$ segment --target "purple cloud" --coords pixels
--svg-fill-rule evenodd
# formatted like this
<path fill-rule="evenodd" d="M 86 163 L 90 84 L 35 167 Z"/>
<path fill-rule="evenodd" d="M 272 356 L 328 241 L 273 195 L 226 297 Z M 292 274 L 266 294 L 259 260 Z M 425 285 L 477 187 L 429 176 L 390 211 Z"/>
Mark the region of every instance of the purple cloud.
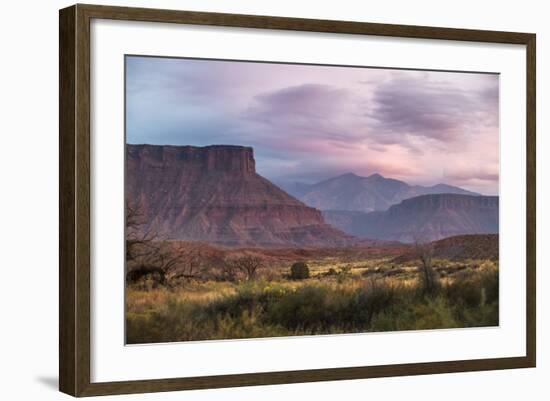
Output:
<path fill-rule="evenodd" d="M 465 90 L 460 87 L 444 82 L 431 82 L 419 77 L 406 77 L 392 80 L 378 86 L 373 97 L 373 107 L 368 111 L 368 115 L 373 119 L 373 130 L 380 143 L 403 143 L 407 136 L 417 137 L 447 143 L 461 140 L 478 131 L 480 127 L 496 127 L 498 120 L 498 81 L 495 80 L 496 85 L 480 90 Z"/>
<path fill-rule="evenodd" d="M 282 88 L 272 92 L 262 93 L 254 97 L 244 114 L 245 119 L 252 123 L 253 131 L 274 146 L 309 152 L 313 150 L 348 149 L 355 147 L 357 143 L 365 140 L 366 119 L 361 115 L 362 98 L 348 89 L 319 84 L 304 84 L 295 86 Z M 292 141 L 281 141 L 281 135 L 290 135 Z"/>
<path fill-rule="evenodd" d="M 126 93 L 127 97 L 126 125 L 128 142 L 189 145 L 231 144 L 253 146 L 259 172 L 274 181 L 289 179 L 310 182 L 347 172 L 363 175 L 377 173 L 415 183 L 430 184 L 445 182 L 483 193 L 496 193 L 498 189 L 498 75 L 342 67 L 165 58 L 135 57 L 127 57 Z"/>
<path fill-rule="evenodd" d="M 274 117 L 290 117 L 299 119 L 308 118 L 324 120 L 338 111 L 343 101 L 346 101 L 349 95 L 346 90 L 332 87 L 327 85 L 315 84 L 303 84 L 303 85 L 285 88 L 279 90 L 271 93 L 261 94 L 255 97 L 256 103 L 250 110 L 252 116 L 261 120 L 270 122 Z"/>

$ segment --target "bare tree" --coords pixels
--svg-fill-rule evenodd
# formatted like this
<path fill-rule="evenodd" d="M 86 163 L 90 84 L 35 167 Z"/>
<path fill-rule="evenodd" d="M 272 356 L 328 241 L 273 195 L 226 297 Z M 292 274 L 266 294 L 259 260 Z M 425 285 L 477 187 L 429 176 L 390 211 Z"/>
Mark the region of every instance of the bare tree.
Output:
<path fill-rule="evenodd" d="M 149 255 L 155 246 L 153 243 L 157 236 L 149 230 L 144 229 L 145 224 L 143 215 L 138 207 L 131 204 L 127 200 L 126 205 L 126 261 L 130 262 L 144 256 Z"/>
<path fill-rule="evenodd" d="M 255 279 L 259 268 L 263 265 L 263 260 L 260 256 L 254 255 L 242 255 L 244 256 L 235 257 L 226 261 L 226 269 L 230 274 L 234 275 L 237 270 L 243 273 L 247 281 Z"/>
<path fill-rule="evenodd" d="M 433 252 L 434 251 L 432 242 L 430 242 L 428 236 L 418 233 L 414 238 L 415 253 L 421 264 L 419 268 L 420 276 L 420 280 L 425 293 L 432 293 L 439 287 L 439 282 L 437 274 L 433 268 L 432 264 Z"/>
<path fill-rule="evenodd" d="M 222 259 L 219 264 L 219 265 L 221 269 L 221 279 L 225 281 L 228 281 L 233 282 L 237 280 L 238 272 L 238 270 L 235 263 L 230 259 Z"/>
<path fill-rule="evenodd" d="M 150 229 L 146 229 L 143 216 L 139 208 L 127 202 L 126 209 L 126 278 L 127 282 L 134 282 L 145 276 L 156 276 L 159 283 L 165 284 L 168 277 L 174 274 L 175 270 L 179 269 L 182 265 L 186 266 L 190 275 L 195 272 L 197 264 L 194 254 L 190 255 L 184 246 L 160 240 L 158 234 Z"/>
<path fill-rule="evenodd" d="M 185 243 L 186 244 L 178 243 L 180 244 L 174 243 L 170 252 L 171 258 L 172 256 L 171 264 L 167 264 L 167 273 L 171 273 L 170 279 L 185 278 L 187 279 L 201 277 L 205 271 L 212 263 L 212 257 L 204 248 L 203 244 L 197 243 L 193 244 Z"/>

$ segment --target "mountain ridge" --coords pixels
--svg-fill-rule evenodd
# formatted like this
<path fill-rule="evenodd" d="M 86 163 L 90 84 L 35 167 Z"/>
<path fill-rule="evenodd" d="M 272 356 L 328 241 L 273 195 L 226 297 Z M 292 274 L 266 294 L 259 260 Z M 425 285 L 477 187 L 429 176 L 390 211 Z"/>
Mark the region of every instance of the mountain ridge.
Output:
<path fill-rule="evenodd" d="M 445 193 L 452 193 L 479 196 L 480 194 L 443 183 L 439 183 L 431 186 L 412 185 L 400 180 L 385 177 L 377 172 L 366 177 L 360 176 L 354 173 L 346 173 L 341 175 L 326 179 L 311 185 L 300 183 L 287 184 L 281 187 L 286 190 L 309 206 L 322 210 L 362 211 L 362 212 L 381 211 L 386 210 L 393 205 L 399 203 L 403 200 L 422 195 Z"/>
<path fill-rule="evenodd" d="M 368 213 L 355 211 L 323 211 L 323 215 L 328 223 L 351 235 L 413 243 L 417 239 L 431 241 L 458 235 L 471 234 L 489 234 L 498 233 L 499 227 L 499 198 L 495 196 L 476 196 L 457 194 L 429 194 L 407 199 L 385 211 L 376 211 Z"/>

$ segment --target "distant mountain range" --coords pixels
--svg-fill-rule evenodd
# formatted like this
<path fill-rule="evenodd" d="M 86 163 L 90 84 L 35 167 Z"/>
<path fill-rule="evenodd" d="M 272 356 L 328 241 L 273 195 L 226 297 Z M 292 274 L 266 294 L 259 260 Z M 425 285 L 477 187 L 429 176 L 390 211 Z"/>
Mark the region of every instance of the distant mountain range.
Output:
<path fill-rule="evenodd" d="M 367 177 L 363 177 L 352 173 L 348 173 L 311 185 L 299 183 L 282 184 L 283 189 L 309 206 L 322 210 L 335 210 L 368 212 L 386 210 L 391 206 L 407 199 L 422 195 L 447 193 L 448 194 L 479 195 L 479 194 L 457 187 L 444 184 L 429 186 L 411 185 L 399 180 L 384 177 L 379 174 L 374 174 Z"/>
<path fill-rule="evenodd" d="M 490 234 L 499 232 L 499 198 L 495 196 L 476 196 L 445 193 L 418 196 L 413 198 L 407 199 L 396 205 L 391 206 L 387 211 L 379 211 L 370 213 L 346 211 L 323 211 L 323 216 L 328 223 L 351 235 L 404 242 L 425 241 L 431 241 L 453 236 L 465 234 Z"/>

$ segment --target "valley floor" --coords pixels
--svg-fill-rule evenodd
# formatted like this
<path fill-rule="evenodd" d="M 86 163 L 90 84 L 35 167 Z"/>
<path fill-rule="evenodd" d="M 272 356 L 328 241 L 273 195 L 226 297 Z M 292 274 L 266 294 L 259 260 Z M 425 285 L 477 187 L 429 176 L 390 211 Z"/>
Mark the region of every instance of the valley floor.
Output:
<path fill-rule="evenodd" d="M 162 342 L 351 333 L 491 326 L 499 325 L 498 262 L 490 260 L 451 261 L 446 259 L 434 259 L 433 266 L 437 279 L 436 285 L 428 292 L 422 282 L 418 266 L 411 262 L 399 264 L 392 262 L 393 258 L 382 258 L 347 261 L 332 257 L 308 261 L 310 277 L 302 280 L 291 280 L 288 275 L 290 265 L 282 265 L 269 275 L 263 275 L 256 279 L 233 282 L 209 280 L 185 280 L 173 286 L 162 286 L 146 281 L 128 286 L 126 293 L 126 321 L 127 343 L 132 344 Z"/>

